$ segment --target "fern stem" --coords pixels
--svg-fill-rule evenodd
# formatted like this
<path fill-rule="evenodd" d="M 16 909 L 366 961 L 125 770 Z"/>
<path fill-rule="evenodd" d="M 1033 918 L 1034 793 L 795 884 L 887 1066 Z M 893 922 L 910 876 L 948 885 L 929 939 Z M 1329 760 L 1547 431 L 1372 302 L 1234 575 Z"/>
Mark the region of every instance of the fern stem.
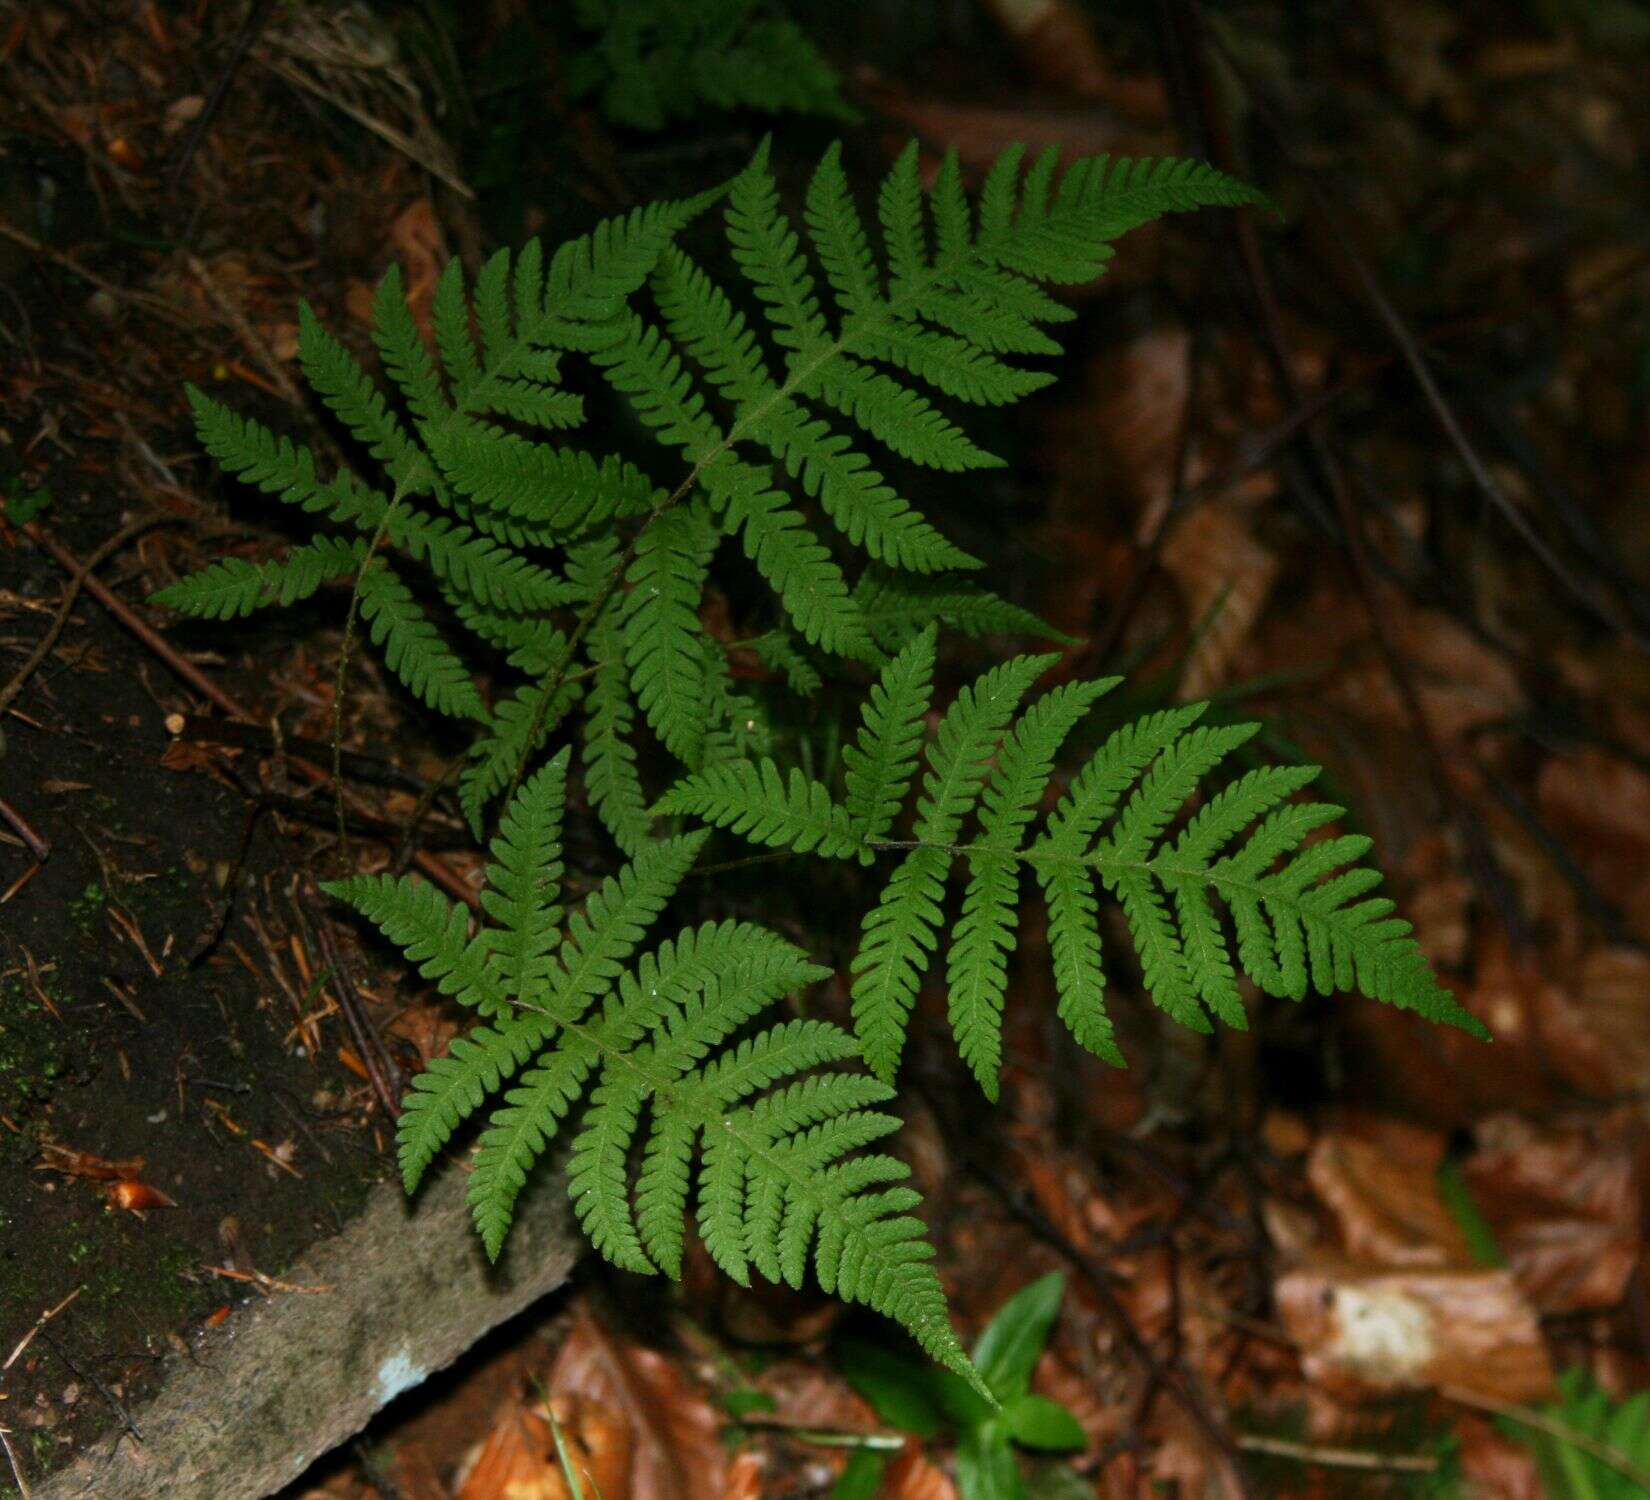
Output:
<path fill-rule="evenodd" d="M 385 538 L 392 519 L 407 493 L 405 479 L 399 482 L 369 543 L 367 551 L 352 585 L 334 684 L 331 744 L 333 786 L 340 869 L 348 869 L 348 843 L 342 777 L 342 744 L 343 706 L 348 664 L 353 644 L 361 597 L 360 580 L 373 564 Z"/>

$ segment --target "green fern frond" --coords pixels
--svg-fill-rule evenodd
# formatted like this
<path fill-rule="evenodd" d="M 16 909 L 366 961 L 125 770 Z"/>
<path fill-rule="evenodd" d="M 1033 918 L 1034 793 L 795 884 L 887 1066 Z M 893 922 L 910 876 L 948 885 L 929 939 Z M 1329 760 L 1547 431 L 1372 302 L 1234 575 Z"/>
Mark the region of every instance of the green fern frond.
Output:
<path fill-rule="evenodd" d="M 288 502 L 347 525 L 429 570 L 440 592 L 462 621 L 528 671 L 544 660 L 548 611 L 576 602 L 563 578 L 528 552 L 567 545 L 584 532 L 650 513 L 664 498 L 634 464 L 534 442 L 486 419 L 500 417 L 554 430 L 581 419 L 582 401 L 559 388 L 561 350 L 592 350 L 615 336 L 622 312 L 674 234 L 719 195 L 714 192 L 681 202 L 653 204 L 613 219 L 558 249 L 547 267 L 539 245 L 489 259 L 470 298 L 456 261 L 440 278 L 432 311 L 436 348 L 425 346 L 394 268 L 383 278 L 374 300 L 372 338 L 411 421 L 404 421 L 352 354 L 305 307 L 300 310 L 299 354 L 307 380 L 393 484 L 394 501 L 344 469 L 322 481 L 313 453 L 189 390 L 201 441 L 227 471 Z M 357 584 L 362 615 L 389 665 L 422 699 L 444 713 L 487 720 L 474 680 L 397 573 L 381 560 Z M 326 577 L 355 569 L 362 554 L 354 545 L 322 538 L 280 563 L 257 566 L 230 562 L 161 592 L 156 601 L 218 619 L 311 594 Z M 503 701 L 471 763 L 463 789 L 467 811 L 478 824 L 484 802 L 518 775 L 534 726 L 553 727 L 556 715 L 540 709 L 552 687 L 540 682 Z M 414 503 L 422 496 L 446 514 L 429 514 Z"/>
<path fill-rule="evenodd" d="M 650 820 L 631 736 L 635 715 L 623 653 L 620 628 L 611 615 L 604 615 L 592 631 L 593 674 L 586 695 L 583 755 L 586 788 L 593 808 L 618 846 L 626 855 L 635 856 L 650 833 Z"/>
<path fill-rule="evenodd" d="M 323 481 L 312 453 L 192 392 L 201 440 L 230 473 L 361 534 L 395 558 L 394 571 L 373 567 L 358 585 L 369 632 L 397 674 L 442 711 L 490 720 L 460 789 L 474 822 L 568 707 L 549 678 L 573 666 L 545 615 L 621 592 L 626 695 L 617 696 L 610 653 L 592 745 L 601 808 L 631 846 L 640 837 L 642 796 L 614 736 L 633 701 L 668 751 L 693 770 L 761 752 L 760 711 L 735 690 L 695 619 L 717 533 L 736 537 L 805 647 L 877 665 L 924 625 L 1047 633 L 1032 617 L 957 576 L 979 565 L 910 505 L 865 448 L 880 445 L 907 461 L 954 472 L 995 463 L 935 401 L 1003 404 L 1041 386 L 1048 376 L 1024 363 L 1058 349 L 1046 330 L 1071 314 L 1037 285 L 1099 269 L 1109 240 L 1140 218 L 1205 202 L 1246 202 L 1254 195 L 1208 168 L 1076 162 L 1062 175 L 1047 154 L 1025 172 L 1012 152 L 990 173 L 975 212 L 954 156 L 925 191 L 913 146 L 889 170 L 878 198 L 879 241 L 867 232 L 836 146 L 826 152 L 808 184 L 802 234 L 783 212 L 764 148 L 728 188 L 625 212 L 547 254 L 537 242 L 489 258 L 471 288 L 456 261 L 438 278 L 426 344 L 394 267 L 374 294 L 371 335 L 395 402 L 307 308 L 300 309 L 299 352 L 305 377 L 360 445 L 373 471 L 367 483 L 346 468 Z M 664 489 L 637 462 L 589 453 L 560 437 L 584 419 L 583 399 L 562 385 L 567 356 L 588 357 L 688 471 Z M 344 544 L 327 542 L 254 575 L 235 563 L 162 599 L 217 617 L 311 593 Z M 422 564 L 456 617 L 531 678 L 487 716 L 466 666 L 414 602 L 403 564 Z M 673 244 L 684 225 L 723 195 L 732 264 L 747 296 L 731 295 Z M 635 544 L 585 599 L 574 599 L 554 553 L 621 535 Z M 818 671 L 793 653 L 780 664 L 806 694 Z M 700 516 L 685 548 L 678 514 Z"/>
<path fill-rule="evenodd" d="M 386 664 L 420 700 L 444 715 L 481 720 L 487 716 L 471 675 L 415 601 L 409 588 L 381 559 L 361 572 L 357 581 L 362 616 L 368 623 L 372 640 L 384 650 Z"/>
<path fill-rule="evenodd" d="M 651 809 L 654 816 L 693 815 L 767 845 L 834 857 L 861 857 L 869 864 L 871 855 L 854 831 L 848 810 L 833 803 L 829 789 L 793 768 L 787 781 L 771 759 L 756 763 L 738 760 L 705 771 L 681 781 Z"/>
<path fill-rule="evenodd" d="M 1305 841 L 1343 810 L 1290 800 L 1317 775 L 1315 768 L 1265 768 L 1209 792 L 1208 782 L 1258 726 L 1199 727 L 1203 704 L 1154 713 L 1114 732 L 1079 771 L 1036 833 L 1033 826 L 1052 783 L 1059 748 L 1113 679 L 1058 686 L 1021 713 L 1018 703 L 1054 656 L 1013 658 L 960 691 L 929 742 L 910 841 L 885 837 L 912 788 L 920 726 L 929 709 L 932 629 L 908 643 L 872 691 L 859 738 L 844 754 L 847 802 L 772 765 L 680 782 L 656 810 L 690 813 L 765 844 L 868 861 L 887 851 L 900 856 L 876 906 L 867 913 L 853 966 L 853 1015 L 863 1054 L 878 1077 L 893 1079 L 917 991 L 935 955 L 945 947 L 949 1018 L 958 1046 L 988 1096 L 995 1097 L 1001 1062 L 1001 1026 L 1022 867 L 1035 874 L 1047 902 L 1049 942 L 1060 1014 L 1082 1045 L 1110 1062 L 1122 1063 L 1104 1005 L 1097 887 L 1106 887 L 1121 908 L 1149 997 L 1177 1022 L 1207 1032 L 1214 1018 L 1241 1029 L 1247 1022 L 1238 973 L 1280 998 L 1349 990 L 1482 1035 L 1484 1029 L 1444 991 L 1391 901 L 1370 894 L 1381 877 L 1359 863 L 1370 842 L 1357 836 Z M 958 860 L 968 871 L 961 912 L 944 940 L 946 877 Z M 977 831 L 964 841 L 964 824 L 977 813 Z"/>
<path fill-rule="evenodd" d="M 811 113 L 851 119 L 856 115 L 842 100 L 837 76 L 794 20 L 763 0 L 709 0 L 689 7 L 663 0 L 581 0 L 574 10 L 581 26 L 598 33 L 587 48 L 571 57 L 568 82 L 574 98 L 596 93 L 603 112 L 616 123 L 641 129 L 660 130 L 671 120 L 713 109 L 749 109 L 772 113 Z"/>
<path fill-rule="evenodd" d="M 367 541 L 321 538 L 293 550 L 280 562 L 255 563 L 228 557 L 154 593 L 152 601 L 197 617 L 227 621 L 271 605 L 289 606 L 314 594 L 325 581 L 354 574 L 367 555 Z"/>
<path fill-rule="evenodd" d="M 944 624 L 970 637 L 992 634 L 1041 637 L 1065 646 L 1076 644 L 1075 639 L 1052 628 L 1035 615 L 964 578 L 912 576 L 873 566 L 861 576 L 854 593 L 866 623 L 880 646 L 895 651 L 930 623 Z"/>
<path fill-rule="evenodd" d="M 819 669 L 788 631 L 780 629 L 744 641 L 743 646 L 753 651 L 768 670 L 782 674 L 791 691 L 802 698 L 812 697 L 822 689 L 823 681 Z"/>
<path fill-rule="evenodd" d="M 472 745 L 465 765 L 459 776 L 459 802 L 473 833 L 480 838 L 488 804 L 515 780 L 521 769 L 556 729 L 581 696 L 581 684 L 549 674 L 520 688 L 495 704 L 485 719 L 485 728 Z"/>
<path fill-rule="evenodd" d="M 709 717 L 698 610 L 716 534 L 698 508 L 686 507 L 665 513 L 641 537 L 627 578 L 631 586 L 624 623 L 625 646 L 635 698 L 660 741 L 684 764 L 693 767 L 699 762 Z"/>
<path fill-rule="evenodd" d="M 931 696 L 937 634 L 931 626 L 916 636 L 886 665 L 877 684 L 871 690 L 862 711 L 862 726 L 856 741 L 843 750 L 846 810 L 855 833 L 863 842 L 883 838 L 888 834 L 914 771 L 922 738 L 922 724 Z"/>
<path fill-rule="evenodd" d="M 978 1386 L 980 1382 L 952 1330 L 910 1189 L 896 1186 L 908 1170 L 889 1156 L 859 1154 L 899 1123 L 869 1110 L 891 1091 L 865 1076 L 813 1071 L 852 1060 L 858 1050 L 852 1036 L 823 1021 L 792 1020 L 750 1035 L 748 1026 L 786 995 L 829 974 L 793 945 L 750 923 L 706 923 L 633 957 L 697 856 L 704 834 L 650 844 L 574 911 L 562 936 L 558 885 L 568 755 L 565 750 L 520 788 L 493 843 L 483 908 L 492 923 L 470 936 L 465 913 L 419 881 L 360 876 L 325 887 L 378 925 L 446 990 L 491 1018 L 413 1081 L 398 1128 L 401 1169 L 410 1192 L 463 1120 L 504 1089 L 480 1142 L 468 1195 L 488 1255 L 498 1255 L 528 1172 L 582 1103 L 582 1122 L 569 1156 L 569 1195 L 592 1244 L 620 1267 L 679 1275 L 690 1211 L 718 1265 L 743 1282 L 751 1271 L 798 1285 L 810 1255 L 819 1284 L 902 1323 L 932 1356 Z"/>

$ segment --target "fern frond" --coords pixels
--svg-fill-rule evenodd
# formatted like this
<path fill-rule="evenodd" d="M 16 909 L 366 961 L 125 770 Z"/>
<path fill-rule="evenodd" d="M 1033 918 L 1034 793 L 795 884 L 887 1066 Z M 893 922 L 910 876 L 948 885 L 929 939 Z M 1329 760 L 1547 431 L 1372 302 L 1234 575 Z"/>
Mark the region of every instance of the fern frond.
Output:
<path fill-rule="evenodd" d="M 941 623 L 972 637 L 990 634 L 1034 636 L 1071 646 L 1076 640 L 1052 628 L 1034 614 L 965 579 L 941 577 L 916 577 L 873 566 L 864 573 L 855 588 L 855 599 L 872 634 L 885 649 L 896 650 L 930 623 Z"/>
<path fill-rule="evenodd" d="M 698 610 L 716 534 L 696 508 L 688 507 L 665 512 L 641 537 L 627 578 L 631 586 L 624 623 L 625 646 L 634 695 L 654 732 L 677 759 L 691 767 L 698 764 L 708 721 Z"/>
<path fill-rule="evenodd" d="M 361 876 L 327 888 L 382 927 L 443 988 L 492 1017 L 414 1080 L 398 1128 L 401 1167 L 410 1192 L 463 1120 L 505 1089 L 480 1140 L 467 1196 L 488 1255 L 497 1257 L 528 1173 L 577 1110 L 583 1115 L 569 1155 L 569 1196 L 591 1243 L 618 1266 L 680 1275 L 688 1216 L 695 1211 L 710 1253 L 729 1274 L 799 1281 L 810 1250 L 819 1283 L 901 1322 L 937 1360 L 979 1384 L 952 1330 L 910 1189 L 894 1186 L 908 1170 L 889 1156 L 859 1154 L 898 1123 L 869 1111 L 889 1090 L 863 1076 L 813 1071 L 853 1059 L 855 1039 L 822 1020 L 791 1020 L 751 1034 L 749 1025 L 788 993 L 829 975 L 794 945 L 750 923 L 707 923 L 633 956 L 700 851 L 703 833 L 646 845 L 632 862 L 588 897 L 559 933 L 560 833 L 568 757 L 565 750 L 520 788 L 494 840 L 482 905 L 492 924 L 469 936 L 466 913 L 420 882 Z"/>
<path fill-rule="evenodd" d="M 151 601 L 200 618 L 230 620 L 271 605 L 288 606 L 311 596 L 329 579 L 351 575 L 358 569 L 368 553 L 365 539 L 346 541 L 325 536 L 293 550 L 281 562 L 255 563 L 228 557 L 152 594 Z"/>
<path fill-rule="evenodd" d="M 498 701 L 485 718 L 485 728 L 470 748 L 468 759 L 459 777 L 459 802 L 473 833 L 480 838 L 487 805 L 508 786 L 580 698 L 581 685 L 568 679 L 557 684 L 552 673 Z"/>
<path fill-rule="evenodd" d="M 517 998 L 538 994 L 553 973 L 552 949 L 559 945 L 562 910 L 559 897 L 563 873 L 561 829 L 569 751 L 565 748 L 524 784 L 507 808 L 491 847 L 486 886 L 480 894 L 481 907 L 498 924 L 490 952 L 507 992 Z"/>
<path fill-rule="evenodd" d="M 626 673 L 619 627 L 610 615 L 603 617 L 592 631 L 593 674 L 587 691 L 583 758 L 586 788 L 593 808 L 624 854 L 635 856 L 649 835 L 650 821 L 638 770 L 636 751 L 630 739 L 635 716 Z"/>
<path fill-rule="evenodd" d="M 937 635 L 931 626 L 915 636 L 884 668 L 878 683 L 873 686 L 863 708 L 861 734 L 843 752 L 847 812 L 856 835 L 866 842 L 887 836 L 913 774 L 922 735 L 922 723 L 931 695 Z"/>
<path fill-rule="evenodd" d="M 828 789 L 793 768 L 787 781 L 771 759 L 756 763 L 740 760 L 706 770 L 680 781 L 652 809 L 653 816 L 693 815 L 764 844 L 838 858 L 862 857 L 869 864 L 871 855 L 852 827 L 847 809 L 834 802 Z"/>
<path fill-rule="evenodd" d="M 752 109 L 774 113 L 803 112 L 855 118 L 841 97 L 838 78 L 794 19 L 754 0 L 725 0 L 689 7 L 652 0 L 582 0 L 576 9 L 580 24 L 598 33 L 588 48 L 573 57 L 568 80 L 575 98 L 596 92 L 602 109 L 615 123 L 657 131 L 674 119 L 713 109 Z"/>
<path fill-rule="evenodd" d="M 469 672 L 413 598 L 410 588 L 381 560 L 361 571 L 357 583 L 362 617 L 368 622 L 372 640 L 383 649 L 388 666 L 422 702 L 446 715 L 481 720 L 487 715 Z"/>
<path fill-rule="evenodd" d="M 1347 989 L 1483 1035 L 1482 1027 L 1443 990 L 1391 901 L 1371 895 L 1380 875 L 1360 864 L 1369 840 L 1349 837 L 1304 842 L 1342 809 L 1290 801 L 1317 773 L 1313 768 L 1261 768 L 1208 792 L 1219 766 L 1257 732 L 1254 725 L 1200 727 L 1204 705 L 1164 710 L 1120 728 L 1089 759 L 1035 832 L 1061 746 L 1113 679 L 1058 686 L 1020 714 L 1019 700 L 1054 657 L 1018 657 L 960 690 L 930 741 L 911 841 L 885 839 L 910 790 L 921 723 L 929 707 L 932 630 L 907 644 L 873 687 L 859 740 L 843 753 L 849 801 L 839 808 L 828 789 L 795 779 L 787 789 L 776 765 L 679 783 L 658 809 L 694 814 L 769 845 L 868 859 L 888 850 L 900 856 L 878 902 L 865 916 L 852 987 L 855 1028 L 867 1063 L 886 1082 L 897 1070 L 911 1008 L 932 959 L 945 948 L 949 1021 L 963 1057 L 993 1099 L 1001 1064 L 1001 1027 L 1022 867 L 1032 871 L 1044 893 L 1059 1012 L 1082 1046 L 1111 1062 L 1122 1063 L 1104 1005 L 1097 888 L 1109 890 L 1122 911 L 1150 998 L 1179 1023 L 1207 1032 L 1213 1019 L 1245 1027 L 1239 970 L 1268 993 L 1292 998 Z M 946 940 L 943 906 L 947 874 L 960 859 L 969 873 L 959 915 Z M 964 842 L 964 823 L 978 811 L 978 832 Z"/>
<path fill-rule="evenodd" d="M 433 476 L 427 458 L 390 408 L 382 392 L 344 346 L 317 319 L 307 302 L 300 302 L 298 354 L 307 381 L 374 459 L 378 460 L 403 495 L 426 493 L 431 489 Z"/>
<path fill-rule="evenodd" d="M 840 568 L 797 510 L 788 505 L 782 492 L 768 486 L 766 472 L 741 465 L 721 467 L 706 476 L 710 494 L 724 512 L 728 528 L 738 531 L 746 555 L 778 594 L 780 602 L 805 640 L 821 649 L 862 659 L 873 651 L 872 642 Z"/>
<path fill-rule="evenodd" d="M 754 652 L 765 667 L 772 671 L 782 673 L 791 691 L 802 698 L 810 698 L 821 690 L 823 681 L 818 668 L 786 630 L 776 630 L 743 642 L 744 646 Z"/>

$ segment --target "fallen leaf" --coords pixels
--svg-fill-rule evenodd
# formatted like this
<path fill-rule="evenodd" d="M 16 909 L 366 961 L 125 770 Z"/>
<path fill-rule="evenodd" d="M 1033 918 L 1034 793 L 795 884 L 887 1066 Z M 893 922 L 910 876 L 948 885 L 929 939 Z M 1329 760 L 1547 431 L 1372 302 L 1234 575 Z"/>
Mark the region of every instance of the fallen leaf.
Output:
<path fill-rule="evenodd" d="M 1553 1393 L 1552 1371 L 1536 1313 L 1510 1272 L 1503 1270 L 1384 1270 L 1323 1257 L 1286 1272 L 1277 1282 L 1274 1295 L 1284 1328 L 1300 1352 L 1306 1378 L 1350 1395 L 1449 1385 L 1505 1400 L 1523 1402 L 1545 1400 Z"/>
<path fill-rule="evenodd" d="M 1546 1494 L 1530 1447 L 1507 1436 L 1485 1419 L 1468 1415 L 1451 1423 L 1459 1445 L 1459 1465 L 1464 1492 L 1488 1500 L 1546 1500 Z"/>
<path fill-rule="evenodd" d="M 957 1500 L 957 1490 L 954 1482 L 946 1472 L 926 1457 L 919 1442 L 908 1439 L 904 1448 L 887 1467 L 878 1495 L 880 1500 Z"/>
<path fill-rule="evenodd" d="M 142 1170 L 146 1159 L 140 1156 L 126 1159 L 106 1159 L 89 1152 L 74 1150 L 49 1141 L 41 1141 L 36 1170 L 46 1170 L 90 1180 L 110 1182 L 135 1179 Z"/>
<path fill-rule="evenodd" d="M 1029 77 L 1067 95 L 1104 102 L 1139 125 L 1161 125 L 1167 120 L 1168 106 L 1163 82 L 1156 76 L 1121 77 L 1110 65 L 1097 40 L 1090 15 L 1076 0 L 988 0 L 987 7 L 997 18 Z"/>
<path fill-rule="evenodd" d="M 1537 804 L 1544 821 L 1601 894 L 1621 908 L 1629 905 L 1650 866 L 1650 776 L 1620 757 L 1586 746 L 1574 754 L 1551 757 L 1542 768 L 1537 783 Z"/>
<path fill-rule="evenodd" d="M 577 1394 L 551 1396 L 548 1415 L 542 1401 L 514 1401 L 502 1411 L 485 1441 L 465 1465 L 456 1500 L 571 1500 L 572 1490 L 566 1479 L 550 1418 L 554 1417 L 574 1472 L 585 1492 L 618 1498 L 629 1495 L 634 1439 L 626 1421 L 602 1404 Z"/>
<path fill-rule="evenodd" d="M 408 204 L 392 221 L 386 238 L 388 251 L 401 264 L 404 295 L 415 322 L 426 339 L 430 338 L 430 320 L 435 287 L 448 258 L 442 229 L 429 197 L 421 197 Z"/>
<path fill-rule="evenodd" d="M 151 1210 L 178 1207 L 176 1201 L 160 1190 L 137 1180 L 123 1180 L 113 1183 L 107 1190 L 107 1196 L 112 1206 L 129 1212 L 140 1213 Z"/>
<path fill-rule="evenodd" d="M 1311 1149 L 1306 1174 L 1315 1192 L 1334 1215 L 1347 1258 L 1367 1266 L 1392 1268 L 1470 1266 L 1474 1263 L 1465 1237 L 1437 1191 L 1435 1174 L 1444 1146 L 1441 1138 L 1432 1133 L 1386 1121 L 1385 1139 L 1366 1139 L 1338 1131 L 1325 1132 Z"/>
<path fill-rule="evenodd" d="M 634 1433 L 635 1451 L 629 1500 L 695 1500 L 720 1493 L 726 1482 L 729 1461 L 720 1440 L 721 1417 L 703 1393 L 688 1382 L 678 1364 L 657 1351 L 624 1341 L 605 1329 L 587 1309 L 581 1311 L 551 1370 L 546 1386 L 553 1395 L 579 1395 L 623 1415 Z"/>
<path fill-rule="evenodd" d="M 1505 1113 L 1478 1126 L 1476 1149 L 1463 1165 L 1463 1174 L 1515 1277 L 1541 1313 L 1556 1313 L 1613 1307 L 1620 1302 L 1641 1252 L 1641 1191 L 1632 1148 L 1624 1130 L 1610 1123 L 1585 1120 L 1545 1128 Z"/>
<path fill-rule="evenodd" d="M 1280 569 L 1276 556 L 1255 538 L 1245 517 L 1230 505 L 1208 504 L 1191 511 L 1172 527 L 1161 547 L 1160 562 L 1180 590 L 1194 634 L 1193 643 L 1183 667 L 1179 688 L 1181 697 L 1189 701 L 1205 697 L 1228 681 L 1234 658 L 1249 637 L 1264 610 Z"/>

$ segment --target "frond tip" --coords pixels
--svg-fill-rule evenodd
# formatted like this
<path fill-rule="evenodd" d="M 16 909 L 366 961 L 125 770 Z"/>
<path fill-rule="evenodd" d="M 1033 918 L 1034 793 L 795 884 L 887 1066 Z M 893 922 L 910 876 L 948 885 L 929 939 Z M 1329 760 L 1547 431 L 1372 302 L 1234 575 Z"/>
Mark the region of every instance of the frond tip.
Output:
<path fill-rule="evenodd" d="M 900 1322 L 932 1357 L 984 1390 L 952 1329 L 903 1163 L 868 1148 L 898 1128 L 898 1118 L 877 1109 L 894 1095 L 886 1083 L 842 1067 L 859 1053 L 853 1036 L 825 1021 L 794 1019 L 753 1031 L 755 1020 L 796 989 L 829 976 L 797 947 L 764 928 L 732 920 L 689 928 L 636 957 L 647 930 L 686 875 L 705 835 L 642 843 L 633 860 L 564 920 L 560 902 L 561 834 L 569 751 L 563 750 L 512 798 L 493 845 L 482 904 L 492 923 L 471 934 L 465 911 L 427 885 L 404 878 L 355 877 L 325 887 L 378 925 L 447 993 L 488 1018 L 415 1079 L 398 1126 L 400 1160 L 409 1193 L 461 1123 L 492 1096 L 503 1095 L 480 1139 L 468 1195 L 488 1255 L 498 1255 L 528 1172 L 584 1101 L 569 1155 L 569 1194 L 591 1244 L 621 1268 L 680 1275 L 690 1205 L 710 1255 L 736 1281 L 755 1274 L 799 1287 L 810 1263 L 821 1287 Z"/>
<path fill-rule="evenodd" d="M 929 711 L 933 634 L 925 631 L 888 663 L 865 708 L 860 738 L 844 752 L 846 803 L 794 771 L 788 787 L 771 762 L 746 776 L 693 777 L 668 794 L 656 811 L 693 814 L 763 843 L 865 862 L 892 851 L 899 861 L 864 924 L 852 992 L 855 1025 L 866 1060 L 881 1079 L 893 1079 L 918 988 L 944 941 L 947 873 L 961 861 L 969 878 L 947 950 L 948 1011 L 959 1048 L 988 1096 L 996 1097 L 1002 1022 L 1022 869 L 1034 875 L 1047 902 L 1049 942 L 1060 1015 L 1086 1050 L 1121 1065 L 1104 999 L 1098 892 L 1108 890 L 1122 910 L 1146 989 L 1155 1004 L 1190 1029 L 1247 1025 L 1240 973 L 1269 995 L 1290 998 L 1350 991 L 1486 1036 L 1483 1027 L 1443 989 L 1392 901 L 1374 894 L 1380 874 L 1360 863 L 1371 844 L 1363 836 L 1317 837 L 1344 809 L 1296 798 L 1318 773 L 1314 767 L 1259 767 L 1211 789 L 1217 773 L 1259 726 L 1201 726 L 1205 704 L 1167 710 L 1133 721 L 1104 740 L 1035 830 L 1060 747 L 1093 703 L 1117 681 L 1065 683 L 1019 713 L 1020 699 L 1053 657 L 1016 657 L 963 688 L 930 739 L 911 839 L 886 837 L 914 784 L 921 723 Z"/>

